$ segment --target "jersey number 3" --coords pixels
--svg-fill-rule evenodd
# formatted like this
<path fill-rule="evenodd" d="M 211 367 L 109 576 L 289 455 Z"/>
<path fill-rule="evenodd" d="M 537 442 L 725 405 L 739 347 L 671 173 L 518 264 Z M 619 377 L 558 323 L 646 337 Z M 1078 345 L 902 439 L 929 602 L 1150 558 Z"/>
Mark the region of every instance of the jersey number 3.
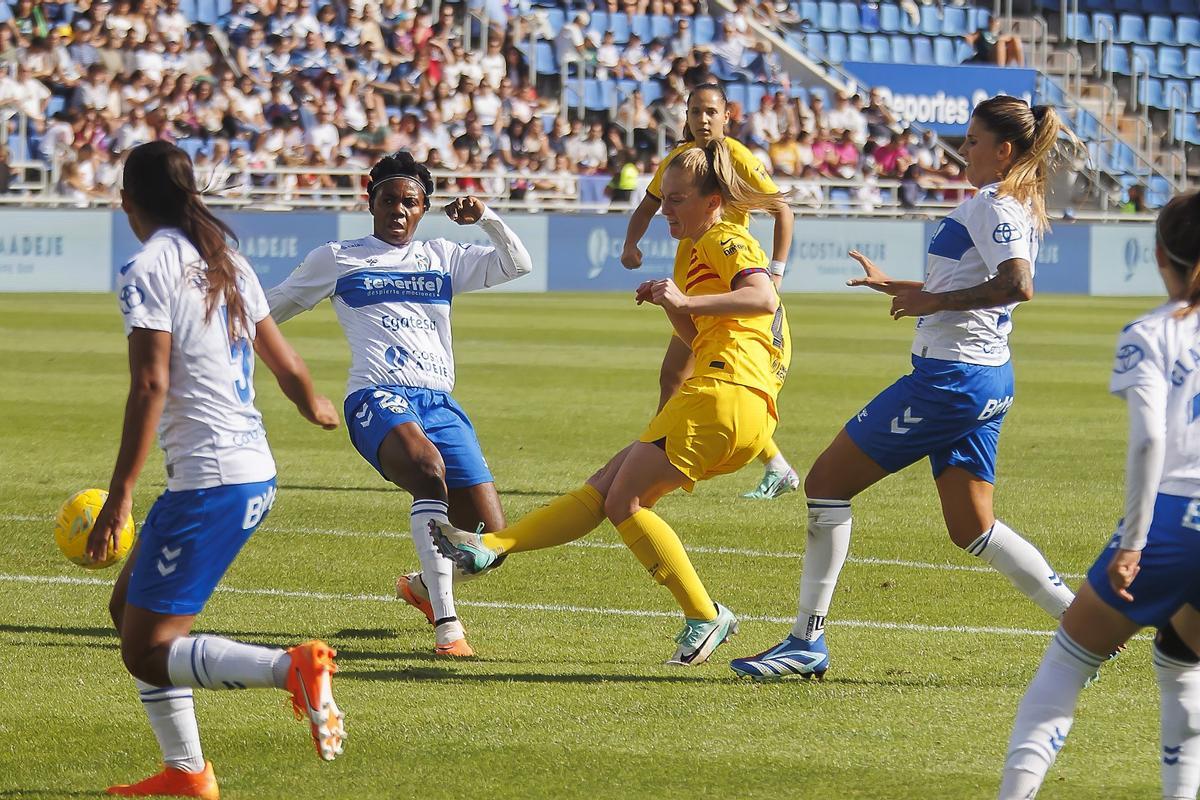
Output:
<path fill-rule="evenodd" d="M 230 364 L 234 371 L 233 387 L 236 395 L 241 405 L 247 405 L 251 403 L 253 390 L 252 385 L 253 361 L 252 347 L 248 338 L 242 337 L 230 343 Z M 221 307 L 223 320 L 228 331 L 228 312 L 225 306 Z"/>

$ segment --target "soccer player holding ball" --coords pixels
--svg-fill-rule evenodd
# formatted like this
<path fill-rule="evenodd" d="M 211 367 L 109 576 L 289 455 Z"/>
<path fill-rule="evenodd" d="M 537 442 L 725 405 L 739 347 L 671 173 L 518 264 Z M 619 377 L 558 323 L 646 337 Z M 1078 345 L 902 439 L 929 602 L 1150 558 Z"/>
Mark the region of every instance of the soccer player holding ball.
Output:
<path fill-rule="evenodd" d="M 929 245 L 925 282 L 895 281 L 859 252 L 849 253 L 864 269 L 866 277 L 849 281 L 892 296 L 892 318 L 918 317 L 912 353 L 913 372 L 892 384 L 847 422 L 807 473 L 808 525 L 796 623 L 785 641 L 755 656 L 733 660 L 731 666 L 737 674 L 765 679 L 791 674 L 823 676 L 829 666 L 829 651 L 822 632 L 837 580 L 847 556 L 851 533 L 851 499 L 875 483 L 928 456 L 951 541 L 1004 574 L 1019 590 L 1057 620 L 1074 597 L 1037 548 L 994 515 L 993 498 L 997 444 L 1002 423 L 1015 395 L 1008 341 L 1015 305 L 1032 298 L 1034 269 L 1041 233 L 1047 226 L 1044 192 L 1061 133 L 1077 144 L 1050 106 L 1034 107 L 1007 95 L 980 102 L 973 114 L 960 152 L 967 161 L 965 176 L 980 191 L 944 218 Z"/>
<path fill-rule="evenodd" d="M 621 261 L 627 269 L 638 269 L 642 263 L 642 254 L 638 245 L 663 202 L 662 183 L 667 169 L 680 154 L 716 141 L 724 142 L 728 150 L 733 170 L 747 186 L 766 195 L 779 193 L 779 189 L 767 173 L 761 162 L 739 141 L 724 132 L 729 121 L 727 99 L 722 87 L 714 82 L 696 87 L 688 97 L 685 139 L 667 155 L 654 174 L 645 196 L 630 218 Z M 783 456 L 773 438 L 769 438 L 758 458 L 765 466 L 765 473 L 758 487 L 742 496 L 755 499 L 772 499 L 799 488 L 799 477 Z M 660 411 L 693 372 L 695 365 L 692 350 L 676 336 L 671 337 L 660 371 Z M 792 239 L 794 213 L 785 202 L 768 209 L 775 220 L 771 260 L 768 269 L 777 289 L 781 284 Z M 723 218 L 744 227 L 749 227 L 749 212 L 726 204 Z"/>
<path fill-rule="evenodd" d="M 386 479 L 413 495 L 409 526 L 422 570 L 399 578 L 398 595 L 424 613 L 435 629 L 435 654 L 451 656 L 474 656 L 456 613 L 453 594 L 454 565 L 436 552 L 428 530 L 431 522 L 451 523 L 472 529 L 499 530 L 506 524 L 495 486 L 470 418 L 451 395 L 455 378 L 451 330 L 451 302 L 455 295 L 505 283 L 532 271 L 531 257 L 517 235 L 476 197 L 457 198 L 443 209 L 450 219 L 461 225 L 479 224 L 494 244 L 490 247 L 458 244 L 441 239 L 415 240 L 418 225 L 430 207 L 434 184 L 429 171 L 404 150 L 382 158 L 371 170 L 367 191 L 374 225 L 371 237 L 329 243 L 312 251 L 287 279 L 267 293 L 272 315 L 280 324 L 329 297 L 351 348 L 352 360 L 344 410 L 351 441 L 362 456 Z"/>
<path fill-rule="evenodd" d="M 309 720 L 319 756 L 329 761 L 342 751 L 343 720 L 330 692 L 334 650 L 322 642 L 311 642 L 286 650 L 248 645 L 219 637 L 189 635 L 193 622 L 238 552 L 266 516 L 276 495 L 275 465 L 254 400 L 253 369 L 256 352 L 306 419 L 328 430 L 338 427 L 338 415 L 328 399 L 315 394 L 307 368 L 278 331 L 254 271 L 226 241 L 233 233 L 204 206 L 187 153 L 160 140 L 133 148 L 123 168 L 122 206 L 143 248 L 118 274 L 118 296 L 128 338 L 131 383 L 121 443 L 108 494 L 87 542 L 87 554 L 94 561 L 104 561 L 131 514 L 133 489 L 158 427 L 167 468 L 167 489 L 152 506 L 136 546 L 114 587 L 109 609 L 119 633 L 123 660 L 133 677 L 166 763 L 162 772 L 135 784 L 110 787 L 109 794 L 190 796 L 216 800 L 220 792 L 211 766 L 202 756 L 191 690 L 272 687 L 290 691 L 295 711 Z"/>
<path fill-rule="evenodd" d="M 999 796 L 1004 800 L 1033 799 L 1070 730 L 1080 691 L 1104 661 L 1144 626 L 1157 627 L 1152 656 L 1161 700 L 1162 798 L 1194 800 L 1200 785 L 1200 578 L 1200 328 L 1200 195 L 1193 193 L 1174 198 L 1158 214 L 1156 259 L 1169 301 L 1125 326 L 1118 339 L 1109 390 L 1127 402 L 1129 424 L 1124 515 L 1110 543 L 1088 572 L 1087 579 L 1067 611 L 1020 705 L 1013 728 Z"/>
<path fill-rule="evenodd" d="M 531 513 L 508 529 L 481 535 L 440 523 L 434 526 L 437 547 L 468 574 L 492 568 L 503 555 L 555 546 L 580 538 L 609 518 L 630 550 L 656 581 L 668 588 L 684 612 L 685 623 L 668 664 L 687 666 L 702 664 L 738 627 L 732 611 L 712 601 L 672 527 L 651 509 L 659 499 L 677 489 L 693 490 L 695 482 L 741 469 L 759 453 L 777 425 L 776 399 L 790 363 L 790 332 L 764 253 L 745 227 L 727 220 L 726 207 L 774 209 L 785 201 L 780 194 L 758 192 L 739 177 L 733 166 L 730 147 L 721 139 L 701 147 L 690 148 L 673 160 L 663 176 L 663 211 L 673 237 L 679 240 L 673 279 L 646 281 L 637 288 L 636 301 L 662 306 L 681 343 L 688 347 L 697 365 L 679 391 L 670 398 L 635 442 L 622 450 L 580 488 Z"/>

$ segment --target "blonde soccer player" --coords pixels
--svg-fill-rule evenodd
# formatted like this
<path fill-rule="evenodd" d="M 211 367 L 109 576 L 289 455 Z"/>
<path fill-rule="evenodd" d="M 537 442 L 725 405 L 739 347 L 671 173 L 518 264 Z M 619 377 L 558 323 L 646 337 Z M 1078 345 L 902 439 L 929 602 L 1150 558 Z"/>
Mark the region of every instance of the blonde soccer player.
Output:
<path fill-rule="evenodd" d="M 1158 214 L 1156 260 L 1169 300 L 1125 326 L 1118 338 L 1109 389 L 1128 404 L 1128 436 L 1124 514 L 1110 543 L 1090 569 L 1085 583 L 1068 609 L 1021 702 L 1012 731 L 999 795 L 1002 800 L 1033 799 L 1070 732 L 1080 691 L 1104 661 L 1144 626 L 1157 627 L 1152 660 L 1160 692 L 1161 796 L 1169 800 L 1195 799 L 1200 788 L 1200 411 L 1200 195 L 1193 193 L 1174 198 Z"/>
<path fill-rule="evenodd" d="M 638 246 L 654 216 L 663 205 L 662 183 L 667 169 L 680 154 L 721 140 L 727 147 L 734 172 L 750 188 L 765 195 L 775 195 L 780 191 L 760 161 L 738 140 L 725 134 L 729 121 L 727 98 L 722 87 L 716 83 L 698 85 L 689 95 L 684 140 L 667 155 L 655 173 L 644 197 L 630 218 L 621 259 L 627 269 L 638 269 L 642 263 L 642 254 Z M 773 438 L 769 438 L 758 458 L 766 467 L 758 487 L 742 496 L 754 499 L 772 499 L 797 489 L 800 483 L 799 477 L 783 455 Z M 661 367 L 659 410 L 677 392 L 694 368 L 693 353 L 679 338 L 672 336 Z M 771 258 L 768 267 L 771 279 L 777 288 L 781 285 L 793 234 L 794 213 L 786 203 L 780 203 L 766 210 L 775 218 Z M 745 227 L 749 227 L 749 211 L 728 205 L 724 209 L 725 219 Z"/>
<path fill-rule="evenodd" d="M 253 373 L 256 353 L 276 377 L 282 390 L 308 421 L 330 430 L 340 422 L 330 400 L 314 393 L 308 370 L 272 322 L 262 288 L 249 264 L 227 243 L 233 233 L 204 206 L 187 153 L 161 140 L 133 148 L 124 164 L 121 200 L 132 230 L 143 245 L 118 275 L 118 295 L 127 335 L 131 381 L 120 447 L 107 498 L 88 540 L 88 556 L 100 561 L 131 514 L 133 490 L 158 428 L 166 465 L 166 491 L 155 501 L 140 531 L 138 542 L 114 587 L 108 610 L 120 636 L 121 652 L 163 755 L 164 770 L 137 783 L 109 787 L 108 794 L 127 796 L 183 796 L 217 800 L 220 791 L 211 764 L 204 760 L 193 704 L 193 688 L 212 690 L 270 687 L 289 690 L 296 713 L 309 720 L 318 754 L 329 761 L 342 751 L 343 718 L 331 695 L 334 650 L 318 640 L 285 650 L 251 645 L 215 636 L 191 636 L 192 625 L 230 564 L 270 511 L 276 492 L 275 465 L 254 399 Z"/>
<path fill-rule="evenodd" d="M 850 281 L 892 296 L 892 317 L 918 317 L 911 355 L 913 370 L 879 394 L 847 422 L 807 473 L 808 522 L 797 617 L 790 635 L 769 650 L 730 663 L 735 673 L 760 679 L 786 675 L 823 676 L 830 665 L 824 625 L 839 574 L 847 556 L 851 533 L 851 500 L 868 487 L 922 459 L 929 458 L 950 540 L 1005 575 L 1019 590 L 1057 620 L 1074 596 L 1035 546 L 995 516 L 993 505 L 997 448 L 1001 427 L 1016 394 L 1008 342 L 1015 307 L 1033 297 L 1033 277 L 1041 233 L 1047 226 L 1045 191 L 1061 135 L 1074 141 L 1050 106 L 1032 107 L 1018 98 L 999 96 L 981 102 L 973 112 L 960 153 L 967 161 L 965 176 L 980 192 L 953 210 L 940 224 L 928 247 L 925 282 L 894 281 L 858 251 L 849 254 L 863 266 L 867 277 Z"/>
<path fill-rule="evenodd" d="M 784 200 L 778 195 L 757 191 L 736 175 L 729 145 L 719 140 L 688 150 L 675 158 L 662 179 L 663 209 L 673 237 L 679 240 L 673 279 L 646 281 L 637 288 L 636 301 L 662 306 L 681 343 L 688 347 L 697 365 L 678 392 L 672 395 L 635 442 L 621 451 L 581 487 L 530 514 L 506 530 L 479 535 L 442 524 L 431 527 L 437 548 L 469 574 L 493 567 L 501 556 L 563 544 L 588 534 L 606 518 L 614 524 L 624 542 L 655 580 L 670 589 L 686 619 L 669 664 L 686 666 L 702 664 L 738 627 L 732 611 L 712 601 L 672 527 L 651 509 L 661 497 L 677 489 L 691 491 L 697 481 L 738 470 L 756 457 L 777 426 L 776 399 L 790 363 L 790 337 L 786 317 L 768 270 L 768 259 L 745 227 L 725 218 L 726 206 L 772 209 Z"/>

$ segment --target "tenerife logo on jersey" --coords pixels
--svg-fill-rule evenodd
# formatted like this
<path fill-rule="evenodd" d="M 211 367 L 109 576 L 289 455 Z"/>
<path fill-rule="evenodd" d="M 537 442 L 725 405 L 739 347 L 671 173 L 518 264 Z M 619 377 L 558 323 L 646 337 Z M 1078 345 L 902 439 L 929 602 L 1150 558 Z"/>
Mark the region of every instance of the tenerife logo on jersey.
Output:
<path fill-rule="evenodd" d="M 1018 226 L 1006 222 L 1002 222 L 996 226 L 992 234 L 993 241 L 999 244 L 1006 244 L 1021 239 L 1021 232 Z"/>
<path fill-rule="evenodd" d="M 398 345 L 388 347 L 384 354 L 385 360 L 391 369 L 396 370 L 402 369 L 408 361 L 409 357 L 409 353 L 406 348 Z"/>
<path fill-rule="evenodd" d="M 1144 358 L 1144 351 L 1136 345 L 1132 344 L 1124 344 L 1119 348 L 1117 352 L 1113 369 L 1114 373 L 1119 374 L 1127 373 L 1137 366 Z"/>
<path fill-rule="evenodd" d="M 131 284 L 122 288 L 119 294 L 120 305 L 123 313 L 127 314 L 131 313 L 134 308 L 142 304 L 144 300 L 143 292 L 135 285 Z"/>
<path fill-rule="evenodd" d="M 448 274 L 436 271 L 411 272 L 375 271 L 362 271 L 345 275 L 338 279 L 334 294 L 354 309 L 380 303 L 395 302 L 404 302 L 426 304 L 449 304 L 452 296 L 452 282 Z"/>

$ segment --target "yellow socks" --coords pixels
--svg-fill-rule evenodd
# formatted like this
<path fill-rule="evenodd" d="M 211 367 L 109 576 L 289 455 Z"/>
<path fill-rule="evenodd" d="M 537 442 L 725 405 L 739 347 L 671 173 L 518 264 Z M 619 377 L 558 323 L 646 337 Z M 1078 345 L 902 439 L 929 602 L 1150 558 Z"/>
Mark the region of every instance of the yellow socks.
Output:
<path fill-rule="evenodd" d="M 769 462 L 780 453 L 780 449 L 772 437 L 759 454 L 757 458 L 764 464 Z"/>
<path fill-rule="evenodd" d="M 482 541 L 484 546 L 499 553 L 521 552 L 547 548 L 571 542 L 591 532 L 605 520 L 603 497 L 590 485 L 586 484 L 581 488 L 559 497 L 523 517 L 519 521 L 500 531 L 483 534 Z"/>
<path fill-rule="evenodd" d="M 651 510 L 642 509 L 616 527 L 623 541 L 657 581 L 669 589 L 681 607 L 686 618 L 710 620 L 717 618 L 717 610 L 692 565 L 677 535 L 669 525 Z"/>

